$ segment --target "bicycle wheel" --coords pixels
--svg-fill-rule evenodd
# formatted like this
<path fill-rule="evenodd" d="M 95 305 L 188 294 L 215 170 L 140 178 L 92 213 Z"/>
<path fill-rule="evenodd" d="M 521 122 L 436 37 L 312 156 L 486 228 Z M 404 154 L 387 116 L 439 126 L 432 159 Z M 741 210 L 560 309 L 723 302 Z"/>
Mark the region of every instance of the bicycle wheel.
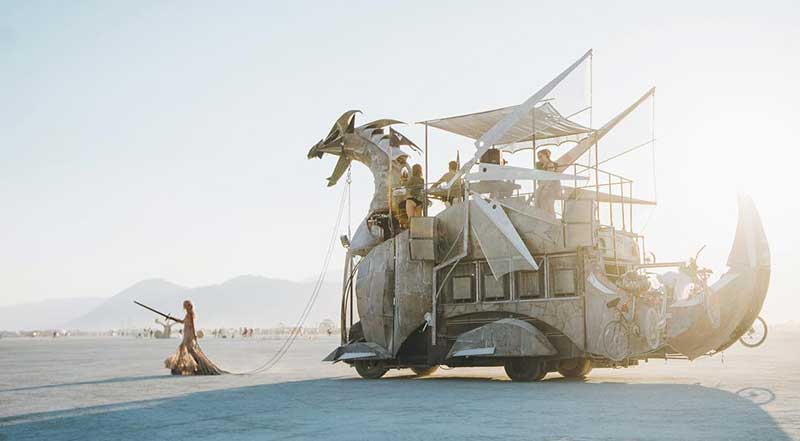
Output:
<path fill-rule="evenodd" d="M 608 323 L 605 328 L 603 334 L 603 344 L 606 351 L 606 355 L 613 361 L 619 361 L 623 360 L 629 355 L 630 343 L 630 332 L 627 325 L 620 320 L 615 320 Z"/>
<path fill-rule="evenodd" d="M 749 330 L 742 335 L 739 340 L 745 347 L 756 347 L 761 345 L 766 339 L 768 331 L 765 320 L 759 316 L 754 322 Z"/>

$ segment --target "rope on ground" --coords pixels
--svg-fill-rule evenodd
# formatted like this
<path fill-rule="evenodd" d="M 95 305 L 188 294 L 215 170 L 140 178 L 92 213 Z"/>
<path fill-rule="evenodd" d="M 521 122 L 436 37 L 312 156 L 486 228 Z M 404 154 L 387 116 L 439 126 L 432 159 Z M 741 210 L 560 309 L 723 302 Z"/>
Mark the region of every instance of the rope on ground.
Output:
<path fill-rule="evenodd" d="M 269 370 L 277 364 L 289 350 L 299 335 L 305 322 L 313 307 L 319 295 L 327 274 L 327 270 L 329 265 L 340 226 L 347 197 L 349 193 L 349 186 L 345 186 L 339 204 L 338 213 L 326 254 L 323 263 L 322 269 L 318 277 L 314 288 L 296 324 L 279 349 L 269 359 L 253 370 L 236 374 L 241 375 L 250 375 L 260 373 Z"/>

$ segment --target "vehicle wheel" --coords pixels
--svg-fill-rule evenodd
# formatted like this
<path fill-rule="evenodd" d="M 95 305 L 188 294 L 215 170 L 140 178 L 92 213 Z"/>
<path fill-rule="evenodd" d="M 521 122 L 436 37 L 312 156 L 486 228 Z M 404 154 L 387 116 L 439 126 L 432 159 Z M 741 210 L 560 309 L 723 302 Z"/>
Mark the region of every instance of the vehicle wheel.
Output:
<path fill-rule="evenodd" d="M 759 316 L 754 322 L 751 327 L 739 340 L 745 347 L 756 347 L 761 345 L 765 340 L 768 333 L 768 329 L 765 320 Z"/>
<path fill-rule="evenodd" d="M 540 360 L 525 358 L 515 358 L 505 362 L 504 367 L 505 371 L 509 378 L 513 381 L 523 382 L 538 381 L 544 378 L 547 373 L 545 366 L 545 363 Z"/>
<path fill-rule="evenodd" d="M 356 371 L 362 378 L 367 379 L 378 379 L 382 377 L 388 370 L 381 362 L 372 360 L 359 360 L 354 363 Z"/>
<path fill-rule="evenodd" d="M 582 358 L 576 358 L 572 359 L 563 360 L 559 363 L 558 372 L 563 376 L 569 378 L 582 378 L 589 374 L 592 369 L 592 364 L 590 359 Z"/>
<path fill-rule="evenodd" d="M 423 377 L 428 376 L 434 373 L 438 370 L 439 365 L 433 365 L 435 366 L 423 367 L 412 367 L 411 369 L 417 377 Z"/>

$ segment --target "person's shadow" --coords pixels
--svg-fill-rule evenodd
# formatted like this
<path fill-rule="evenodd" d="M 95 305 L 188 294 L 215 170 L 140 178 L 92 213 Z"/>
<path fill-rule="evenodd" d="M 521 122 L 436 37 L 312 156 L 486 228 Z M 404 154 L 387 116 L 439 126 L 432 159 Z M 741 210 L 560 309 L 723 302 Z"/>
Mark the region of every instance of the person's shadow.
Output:
<path fill-rule="evenodd" d="M 603 383 L 587 383 L 555 377 L 538 383 L 514 383 L 506 381 L 434 376 L 420 379 L 388 378 L 383 380 L 325 379 L 278 383 L 193 393 L 176 397 L 22 415 L 0 419 L 0 440 L 133 440 L 259 440 L 282 439 L 351 440 L 408 439 L 431 440 L 537 439 L 570 440 L 787 440 L 791 439 L 760 406 L 760 400 L 750 399 L 753 391 L 736 393 L 695 385 Z M 764 389 L 758 389 L 757 397 L 775 395 Z"/>

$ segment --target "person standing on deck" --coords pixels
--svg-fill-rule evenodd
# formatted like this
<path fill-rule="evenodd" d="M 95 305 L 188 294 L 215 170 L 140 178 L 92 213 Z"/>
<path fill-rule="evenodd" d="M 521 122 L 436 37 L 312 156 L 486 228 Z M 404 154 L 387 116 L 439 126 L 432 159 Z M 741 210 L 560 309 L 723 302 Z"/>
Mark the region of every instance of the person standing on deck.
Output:
<path fill-rule="evenodd" d="M 561 197 L 561 184 L 559 180 L 551 181 L 538 181 L 536 191 L 534 195 L 534 201 L 535 207 L 540 208 L 555 216 L 555 200 Z M 537 153 L 536 169 L 545 171 L 556 172 L 558 164 L 550 159 L 551 152 L 547 149 L 543 149 Z"/>
<path fill-rule="evenodd" d="M 423 212 L 424 190 L 425 183 L 422 174 L 422 167 L 418 164 L 414 164 L 412 168 L 412 172 L 405 185 L 406 193 L 405 207 L 408 218 L 422 216 Z"/>

